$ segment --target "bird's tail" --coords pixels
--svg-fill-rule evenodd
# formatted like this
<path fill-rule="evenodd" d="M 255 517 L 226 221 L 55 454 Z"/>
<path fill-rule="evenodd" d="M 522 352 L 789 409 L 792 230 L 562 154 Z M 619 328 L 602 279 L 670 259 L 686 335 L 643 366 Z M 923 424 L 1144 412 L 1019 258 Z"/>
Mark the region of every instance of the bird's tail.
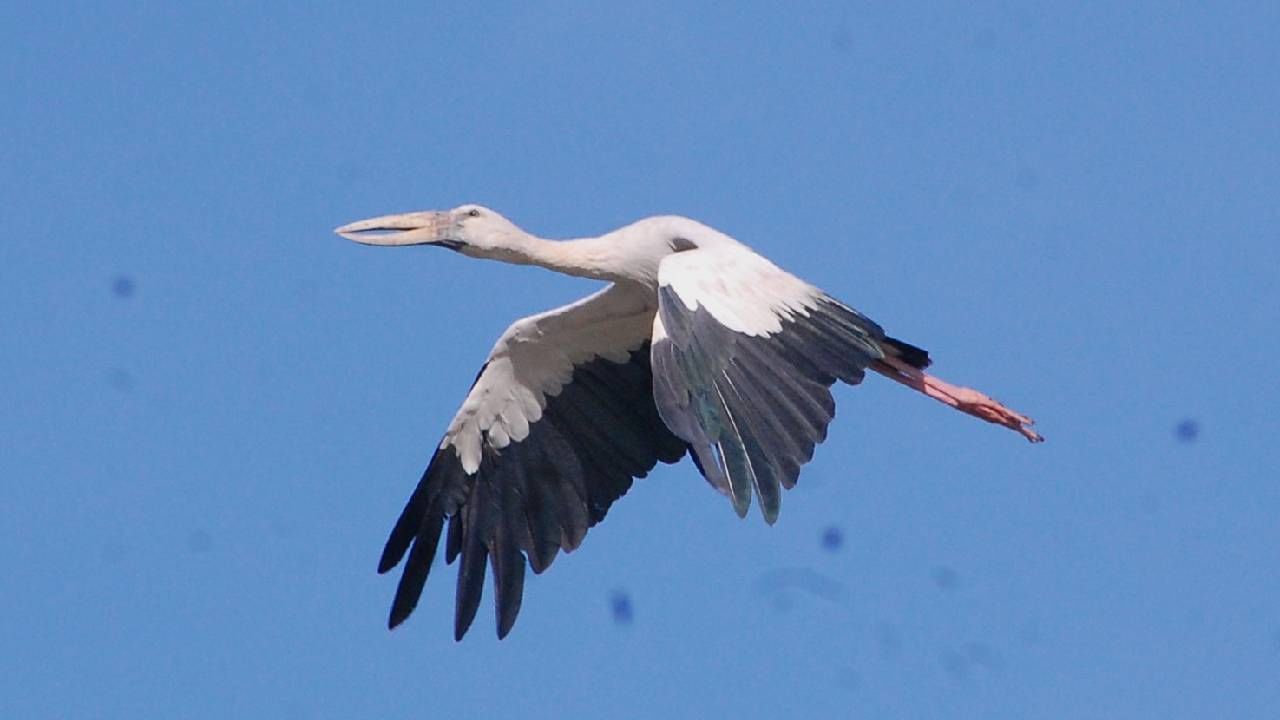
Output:
<path fill-rule="evenodd" d="M 970 388 L 952 385 L 923 371 L 931 362 L 927 352 L 908 343 L 886 337 L 881 344 L 886 352 L 884 358 L 873 363 L 871 369 L 891 379 L 963 412 L 995 424 L 1001 425 L 1017 432 L 1033 443 L 1042 442 L 1044 438 L 1031 429 L 1034 420 L 1011 409 L 982 393 Z"/>
<path fill-rule="evenodd" d="M 932 362 L 927 351 L 904 341 L 891 337 L 886 336 L 880 342 L 882 349 L 900 359 L 911 367 L 922 370 L 928 367 Z"/>

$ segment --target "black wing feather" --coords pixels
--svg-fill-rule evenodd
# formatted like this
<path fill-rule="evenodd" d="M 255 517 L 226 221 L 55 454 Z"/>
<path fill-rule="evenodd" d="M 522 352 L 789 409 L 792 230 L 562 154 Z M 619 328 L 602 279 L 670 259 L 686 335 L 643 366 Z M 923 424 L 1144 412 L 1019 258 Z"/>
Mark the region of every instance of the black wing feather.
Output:
<path fill-rule="evenodd" d="M 653 400 L 649 344 L 645 343 L 620 363 L 599 357 L 575 367 L 571 381 L 556 396 L 548 396 L 541 420 L 531 423 L 528 436 L 497 451 L 485 442 L 479 470 L 468 476 L 453 446 L 437 450 L 391 532 L 379 563 L 379 572 L 387 572 L 409 554 L 388 619 L 392 628 L 405 620 L 417 605 L 443 533 L 446 563 L 460 558 L 456 590 L 455 638 L 460 639 L 470 627 L 481 602 L 487 565 L 493 573 L 498 635 L 503 638 L 512 628 L 521 607 L 526 563 L 538 574 L 551 565 L 559 551 L 576 549 L 588 531 L 630 487 L 634 478 L 643 477 L 660 461 L 672 464 L 683 456 L 688 446 L 664 425 Z"/>
<path fill-rule="evenodd" d="M 768 336 L 751 336 L 728 329 L 702 305 L 691 311 L 671 286 L 659 287 L 659 316 L 668 337 L 655 342 L 651 352 L 657 408 L 672 431 L 688 443 L 702 473 L 712 485 L 729 495 L 739 513 L 744 513 L 754 488 L 765 519 L 772 524 L 779 513 L 782 487 L 794 487 L 801 466 L 811 458 L 816 445 L 822 442 L 836 410 L 830 389 L 837 379 L 854 385 L 862 380 L 865 369 L 884 356 L 884 331 L 868 318 L 827 296 L 817 296 L 806 310 L 780 316 L 781 330 Z"/>

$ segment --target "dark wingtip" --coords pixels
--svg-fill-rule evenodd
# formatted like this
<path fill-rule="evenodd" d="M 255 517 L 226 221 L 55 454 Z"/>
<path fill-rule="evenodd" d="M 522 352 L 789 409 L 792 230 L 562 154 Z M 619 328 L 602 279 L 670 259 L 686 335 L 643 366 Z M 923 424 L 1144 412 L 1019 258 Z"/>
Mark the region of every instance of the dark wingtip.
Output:
<path fill-rule="evenodd" d="M 399 562 L 401 558 L 391 551 L 389 545 L 383 552 L 378 564 L 377 570 L 377 574 L 384 574 L 395 567 Z"/>
<path fill-rule="evenodd" d="M 481 598 L 480 587 L 482 587 L 484 576 L 480 574 L 480 586 L 473 588 L 463 579 L 463 571 L 465 570 L 466 558 L 463 558 L 464 567 L 459 570 L 459 594 L 455 602 L 455 614 L 454 633 L 455 641 L 461 641 L 474 621 Z"/>
<path fill-rule="evenodd" d="M 506 587 L 497 604 L 497 636 L 499 640 L 504 639 L 512 629 L 517 619 L 522 603 L 522 592 L 524 563 L 521 557 L 517 577 L 513 577 L 508 580 L 515 580 L 514 587 Z"/>
<path fill-rule="evenodd" d="M 465 618 L 461 615 L 455 616 L 454 638 L 455 642 L 460 642 L 466 634 L 474 617 L 474 612 L 472 616 Z"/>
<path fill-rule="evenodd" d="M 558 543 L 546 542 L 539 545 L 535 545 L 532 552 L 528 555 L 529 566 L 535 574 L 540 574 L 551 566 L 561 548 Z"/>
<path fill-rule="evenodd" d="M 412 612 L 413 608 L 412 606 L 406 608 L 402 607 L 400 603 L 394 603 L 388 618 L 388 630 L 393 630 L 404 622 Z"/>
<path fill-rule="evenodd" d="M 761 503 L 761 509 L 763 517 L 766 523 L 771 526 L 775 524 L 780 514 L 780 505 L 775 504 L 771 504 L 767 506 L 763 503 Z"/>

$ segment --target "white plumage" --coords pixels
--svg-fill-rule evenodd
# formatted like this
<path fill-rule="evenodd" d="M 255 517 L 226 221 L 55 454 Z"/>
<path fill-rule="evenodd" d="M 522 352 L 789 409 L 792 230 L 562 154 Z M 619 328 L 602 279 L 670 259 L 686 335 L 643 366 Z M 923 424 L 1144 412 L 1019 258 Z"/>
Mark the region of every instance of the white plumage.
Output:
<path fill-rule="evenodd" d="M 378 570 L 385 573 L 409 554 L 389 617 L 392 628 L 404 620 L 417 604 L 442 537 L 448 563 L 459 559 L 454 637 L 460 639 L 472 622 L 480 600 L 487 562 L 494 575 L 499 638 L 511 630 L 521 603 L 525 566 L 543 572 L 560 550 L 573 550 L 616 499 L 658 462 L 675 462 L 690 453 L 702 475 L 744 516 L 754 494 L 768 523 L 779 515 L 782 488 L 792 488 L 835 413 L 830 388 L 837 379 L 856 385 L 868 368 L 960 410 L 1015 430 L 1034 443 L 1043 439 L 1029 428 L 1033 421 L 970 389 L 953 386 L 923 372 L 930 362 L 926 351 L 886 335 L 877 323 L 778 267 L 728 235 L 677 215 L 648 218 L 598 237 L 553 242 L 532 236 L 488 208 L 468 204 L 452 210 L 384 216 L 339 227 L 341 236 L 368 245 L 439 245 L 469 256 L 530 265 L 610 282 L 607 287 L 575 303 L 518 320 L 499 337 L 389 537 Z"/>
<path fill-rule="evenodd" d="M 789 319 L 797 312 L 806 313 L 822 294 L 818 289 L 780 269 L 771 262 L 735 241 L 732 245 L 723 245 L 670 255 L 659 263 L 659 286 L 670 286 L 692 312 L 703 306 L 721 324 L 735 332 L 750 336 L 767 336 L 781 331 L 783 320 Z"/>
<path fill-rule="evenodd" d="M 575 366 L 600 357 L 620 364 L 649 338 L 654 311 L 651 294 L 640 290 L 637 286 L 615 284 L 572 304 L 518 320 L 505 331 L 491 351 L 485 367 L 447 429 L 441 447 L 455 446 L 465 471 L 473 474 L 479 467 L 483 434 L 492 449 L 501 449 L 513 441 L 525 440 L 530 424 L 540 420 L 547 395 L 554 396 L 571 380 Z"/>

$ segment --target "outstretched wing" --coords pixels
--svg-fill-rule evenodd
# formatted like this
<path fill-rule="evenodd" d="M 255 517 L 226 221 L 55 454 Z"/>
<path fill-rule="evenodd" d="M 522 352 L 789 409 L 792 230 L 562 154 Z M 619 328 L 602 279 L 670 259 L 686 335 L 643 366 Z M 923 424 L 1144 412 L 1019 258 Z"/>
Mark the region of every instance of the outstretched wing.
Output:
<path fill-rule="evenodd" d="M 664 426 L 654 405 L 648 347 L 655 308 L 649 290 L 614 285 L 571 305 L 516 321 L 497 342 L 390 535 L 379 564 L 379 573 L 389 571 L 409 552 L 388 622 L 395 628 L 417 605 L 447 521 L 446 561 L 460 560 L 456 590 L 455 638 L 461 639 L 471 624 L 481 599 L 487 561 L 494 572 L 498 635 L 503 638 L 514 624 L 521 603 L 526 560 L 536 574 L 549 567 L 559 550 L 572 551 L 637 477 L 644 477 L 659 460 L 670 463 L 681 459 L 687 446 Z"/>
<path fill-rule="evenodd" d="M 694 249 L 667 256 L 659 267 L 659 310 L 654 322 L 651 355 L 657 408 L 670 430 L 688 443 L 706 479 L 730 498 L 739 516 L 747 513 L 753 488 L 766 521 L 774 523 L 780 509 L 781 488 L 795 485 L 800 467 L 810 459 L 834 414 L 834 402 L 829 389 L 837 379 L 857 385 L 870 365 L 885 356 L 887 341 L 881 328 L 871 320 L 772 264 L 743 245 Z"/>

